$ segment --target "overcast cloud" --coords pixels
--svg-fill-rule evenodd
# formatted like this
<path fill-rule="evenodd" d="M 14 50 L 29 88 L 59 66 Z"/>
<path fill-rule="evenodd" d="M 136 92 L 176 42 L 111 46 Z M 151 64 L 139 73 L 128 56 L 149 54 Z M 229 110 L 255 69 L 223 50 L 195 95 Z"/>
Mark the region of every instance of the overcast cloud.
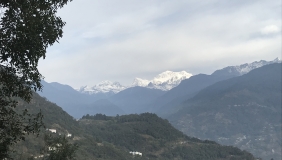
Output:
<path fill-rule="evenodd" d="M 67 24 L 64 29 L 64 37 L 55 45 L 48 48 L 46 59 L 39 62 L 39 70 L 44 75 L 47 82 L 57 82 L 70 85 L 75 88 L 85 85 L 92 86 L 104 80 L 117 81 L 124 85 L 129 85 L 135 77 L 150 79 L 157 74 L 167 70 L 178 71 L 184 70 L 193 74 L 204 73 L 209 74 L 216 70 L 227 66 L 262 60 L 272 60 L 277 57 L 281 59 L 281 0 L 238 0 L 234 1 L 208 0 L 201 2 L 197 0 L 144 0 L 140 1 L 134 0 L 105 0 L 101 1 L 95 0 L 74 0 L 62 9 L 58 13 Z"/>

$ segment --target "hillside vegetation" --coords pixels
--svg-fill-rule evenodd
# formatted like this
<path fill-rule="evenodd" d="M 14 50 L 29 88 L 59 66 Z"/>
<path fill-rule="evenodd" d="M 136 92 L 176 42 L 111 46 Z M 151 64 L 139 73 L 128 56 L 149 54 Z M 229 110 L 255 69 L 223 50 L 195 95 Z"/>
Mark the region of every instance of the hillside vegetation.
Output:
<path fill-rule="evenodd" d="M 17 159 L 26 159 L 32 157 L 37 157 L 44 154 L 43 151 L 46 150 L 46 141 L 44 141 L 44 134 L 55 136 L 71 134 L 67 139 L 70 144 L 77 144 L 79 147 L 76 153 L 77 159 L 82 160 L 88 160 L 92 159 L 107 160 L 152 159 L 169 160 L 173 159 L 178 160 L 184 159 L 199 160 L 205 159 L 206 160 L 237 160 L 252 160 L 255 158 L 249 153 L 241 150 L 235 147 L 220 145 L 212 141 L 204 141 L 186 136 L 184 134 L 172 127 L 168 121 L 160 118 L 157 115 L 149 113 L 127 115 L 110 117 L 100 114 L 94 116 L 86 115 L 81 119 L 77 121 L 55 104 L 50 102 L 34 93 L 34 97 L 30 105 L 20 101 L 18 108 L 27 109 L 32 113 L 42 112 L 44 116 L 43 120 L 47 129 L 56 129 L 57 133 L 51 133 L 43 129 L 41 133 L 37 138 L 31 135 L 27 136 L 25 141 L 19 143 L 14 148 L 16 152 L 12 155 Z M 142 152 L 142 156 L 133 156 L 130 151 Z"/>
<path fill-rule="evenodd" d="M 192 98 L 184 102 L 179 108 L 181 108 L 177 113 L 170 115 L 169 120 L 174 126 L 190 136 L 196 136 L 202 139 L 208 139 L 213 140 L 225 145 L 234 145 L 264 159 L 281 159 L 281 63 L 279 64 L 271 64 L 253 70 L 247 74 L 216 83 L 202 90 Z"/>

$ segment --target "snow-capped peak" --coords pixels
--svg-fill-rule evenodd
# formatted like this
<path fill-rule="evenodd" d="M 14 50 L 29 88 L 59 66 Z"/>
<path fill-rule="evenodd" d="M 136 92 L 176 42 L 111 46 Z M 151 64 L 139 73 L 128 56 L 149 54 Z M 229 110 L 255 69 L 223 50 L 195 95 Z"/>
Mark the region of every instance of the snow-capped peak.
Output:
<path fill-rule="evenodd" d="M 79 87 L 81 88 L 77 90 L 82 93 L 92 94 L 101 93 L 99 92 L 106 93 L 111 92 L 116 93 L 120 92 L 122 90 L 126 89 L 126 87 L 121 85 L 119 82 L 113 82 L 106 80 L 107 81 L 103 81 L 93 86 L 94 87 L 85 86 Z"/>
<path fill-rule="evenodd" d="M 272 61 L 267 61 L 263 60 L 257 61 L 250 63 L 246 63 L 241 65 L 225 67 L 225 68 L 216 71 L 212 74 L 231 74 L 237 76 L 239 76 L 247 73 L 254 69 L 261 67 L 265 65 L 276 63 L 281 63 L 281 60 L 278 58 L 277 58 Z"/>
<path fill-rule="evenodd" d="M 185 72 L 187 71 L 175 72 L 170 71 L 166 71 L 161 73 L 151 80 L 148 80 L 139 78 L 135 78 L 133 81 L 132 85 L 127 87 L 122 85 L 118 82 L 114 82 L 106 80 L 101 82 L 97 84 L 92 87 L 88 86 L 83 86 L 76 90 L 82 93 L 90 94 L 105 93 L 114 92 L 112 93 L 117 93 L 129 87 L 139 86 L 143 87 L 159 89 L 164 90 L 169 90 L 176 86 L 183 80 L 188 78 L 192 76 L 192 74 Z"/>
<path fill-rule="evenodd" d="M 148 80 L 139 78 L 135 78 L 132 84 L 132 86 L 140 86 L 150 88 L 152 88 L 164 90 L 169 90 L 177 86 L 182 80 L 190 78 L 193 75 L 185 71 L 177 72 L 170 71 L 166 71 L 164 72 L 163 72 L 158 75 L 151 80 Z"/>
<path fill-rule="evenodd" d="M 166 71 L 164 72 L 163 72 L 155 77 L 152 81 L 155 85 L 156 84 L 168 83 L 170 84 L 175 83 L 177 81 L 189 78 L 193 75 L 192 74 L 185 72 L 187 71 L 175 72 L 170 71 Z"/>
<path fill-rule="evenodd" d="M 282 61 L 278 59 L 280 58 L 277 58 L 272 61 L 264 61 L 266 60 L 257 61 L 250 63 L 243 64 L 238 66 L 235 66 L 236 69 L 240 74 L 241 75 L 245 74 L 251 71 L 252 70 L 263 66 L 266 65 L 274 63 L 278 63 Z"/>
<path fill-rule="evenodd" d="M 170 71 L 166 71 L 159 74 L 151 80 L 143 79 L 139 78 L 135 78 L 130 86 L 124 86 L 119 83 L 120 82 L 103 81 L 97 84 L 92 87 L 87 86 L 83 86 L 76 90 L 82 93 L 90 94 L 103 93 L 117 93 L 127 88 L 137 86 L 151 88 L 164 90 L 166 91 L 171 89 L 179 85 L 182 80 L 190 78 L 193 75 L 184 71 L 176 72 Z M 228 75 L 239 76 L 245 74 L 254 69 L 268 64 L 277 63 L 281 63 L 281 59 L 277 58 L 272 61 L 268 61 L 262 60 L 235 66 L 230 66 L 216 71 L 212 74 L 223 75 Z"/>
<path fill-rule="evenodd" d="M 149 86 L 147 85 L 151 82 L 149 80 L 145 80 L 140 78 L 135 78 L 133 81 L 132 86 L 139 86 L 144 87 Z"/>

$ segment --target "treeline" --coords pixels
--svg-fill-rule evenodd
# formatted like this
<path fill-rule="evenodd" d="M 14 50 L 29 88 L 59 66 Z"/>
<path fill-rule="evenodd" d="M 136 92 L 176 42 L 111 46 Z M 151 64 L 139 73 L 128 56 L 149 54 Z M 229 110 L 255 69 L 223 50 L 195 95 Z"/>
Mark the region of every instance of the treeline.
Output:
<path fill-rule="evenodd" d="M 101 114 L 97 114 L 92 116 L 88 115 L 85 116 L 79 121 L 81 126 L 87 130 L 85 131 L 94 137 L 102 144 L 105 143 L 109 143 L 121 148 L 128 152 L 131 151 L 138 151 L 143 153 L 143 157 L 138 157 L 142 159 L 146 157 L 152 159 L 188 159 L 194 160 L 203 159 L 207 160 L 216 159 L 237 160 L 242 159 L 251 160 L 255 158 L 249 153 L 241 150 L 235 147 L 228 146 L 222 146 L 212 141 L 204 140 L 204 141 L 186 136 L 181 132 L 172 127 L 168 121 L 160 118 L 156 114 L 148 113 L 141 114 L 135 114 L 111 117 Z"/>

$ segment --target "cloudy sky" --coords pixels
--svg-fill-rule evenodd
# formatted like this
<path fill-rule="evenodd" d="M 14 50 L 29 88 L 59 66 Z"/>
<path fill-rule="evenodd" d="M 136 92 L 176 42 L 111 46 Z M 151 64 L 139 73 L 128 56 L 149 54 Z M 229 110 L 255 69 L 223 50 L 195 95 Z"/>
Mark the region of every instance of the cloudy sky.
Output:
<path fill-rule="evenodd" d="M 272 60 L 277 57 L 281 59 L 281 0 L 238 0 L 234 1 L 218 0 L 208 0 L 202 1 L 192 0 L 104 0 L 74 0 L 57 13 L 67 23 L 64 29 L 64 37 L 56 44 L 48 48 L 46 59 L 40 61 L 39 69 L 47 82 L 57 82 L 77 88 L 84 85 L 92 86 L 104 80 L 117 81 L 124 85 L 130 85 L 135 77 L 151 79 L 156 75 L 166 70 L 177 71 L 184 70 L 193 74 L 203 73 L 208 74 L 223 67 L 261 60 Z"/>

